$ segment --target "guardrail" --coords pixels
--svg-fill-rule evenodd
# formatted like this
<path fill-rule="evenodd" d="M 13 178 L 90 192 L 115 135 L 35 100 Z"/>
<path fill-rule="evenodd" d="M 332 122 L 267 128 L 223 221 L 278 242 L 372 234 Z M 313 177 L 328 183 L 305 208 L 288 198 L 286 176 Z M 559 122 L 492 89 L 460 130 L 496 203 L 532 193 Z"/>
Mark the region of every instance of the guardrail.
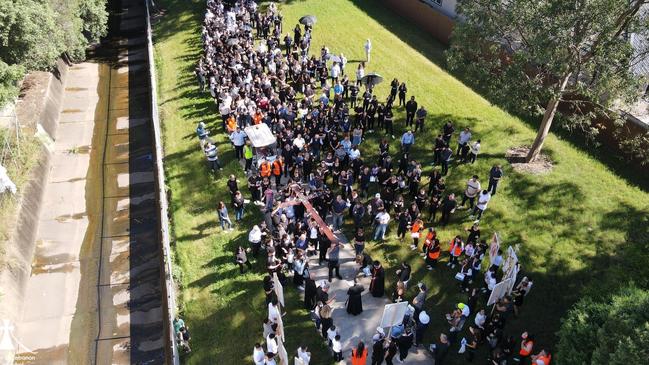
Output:
<path fill-rule="evenodd" d="M 166 316 L 165 320 L 166 324 L 165 332 L 167 345 L 166 350 L 167 363 L 177 365 L 179 364 L 179 356 L 178 345 L 174 334 L 173 321 L 176 311 L 176 295 L 172 272 L 168 210 L 168 204 L 165 186 L 165 180 L 163 164 L 163 151 L 157 99 L 157 84 L 153 48 L 150 9 L 153 5 L 152 0 L 144 0 L 146 7 L 147 39 L 148 60 L 149 68 L 151 113 L 155 146 L 154 150 L 157 190 L 158 195 L 160 232 L 161 242 L 164 286 L 164 300 Z"/>

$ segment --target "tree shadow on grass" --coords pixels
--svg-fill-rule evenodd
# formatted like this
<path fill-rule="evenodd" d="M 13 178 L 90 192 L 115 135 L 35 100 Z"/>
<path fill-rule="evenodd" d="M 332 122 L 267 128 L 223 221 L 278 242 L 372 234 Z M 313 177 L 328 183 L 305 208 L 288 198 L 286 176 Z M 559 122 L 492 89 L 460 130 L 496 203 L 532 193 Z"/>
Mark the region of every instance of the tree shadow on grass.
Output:
<path fill-rule="evenodd" d="M 428 33 L 415 27 L 410 21 L 390 10 L 383 4 L 367 0 L 352 0 L 355 6 L 380 23 L 384 27 L 415 50 L 442 68 L 448 73 L 463 81 L 467 86 L 489 100 L 488 96 L 478 90 L 475 85 L 471 85 L 463 75 L 449 70 L 444 54 L 446 47 L 433 39 Z M 580 133 L 573 133 L 555 126 L 552 132 L 574 148 L 581 150 L 603 163 L 617 175 L 646 192 L 649 192 L 649 166 L 640 166 L 636 163 L 629 163 L 628 159 L 615 153 L 611 153 L 609 148 L 595 146 L 587 141 Z M 531 117 L 508 110 L 509 113 L 516 116 L 528 126 L 534 129 L 538 129 L 540 122 L 540 117 Z M 508 109 L 490 100 L 490 102 L 504 110 Z"/>

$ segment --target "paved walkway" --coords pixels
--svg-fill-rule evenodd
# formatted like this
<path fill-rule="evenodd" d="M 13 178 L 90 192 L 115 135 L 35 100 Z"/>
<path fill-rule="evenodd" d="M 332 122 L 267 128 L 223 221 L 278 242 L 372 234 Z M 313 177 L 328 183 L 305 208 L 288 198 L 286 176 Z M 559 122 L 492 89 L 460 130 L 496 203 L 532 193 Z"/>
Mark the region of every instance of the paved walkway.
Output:
<path fill-rule="evenodd" d="M 344 245 L 340 255 L 341 266 L 340 271 L 343 280 L 333 279 L 330 286 L 330 296 L 335 295 L 335 302 L 331 303 L 333 310 L 333 322 L 340 332 L 346 361 L 348 362 L 350 351 L 355 347 L 359 340 L 363 340 L 369 351 L 368 362 L 371 357 L 372 347 L 372 338 L 382 318 L 384 306 L 391 303 L 387 296 L 393 288 L 386 288 L 386 296 L 382 298 L 375 298 L 369 293 L 370 277 L 364 278 L 359 274 L 358 280 L 366 289 L 362 294 L 363 312 L 356 316 L 351 315 L 346 312 L 347 289 L 353 284 L 353 278 L 358 269 L 354 261 L 355 254 L 353 247 L 341 232 L 336 235 Z M 431 359 L 424 347 L 415 348 L 414 345 L 403 364 L 423 365 L 430 364 Z M 309 264 L 316 277 L 317 284 L 323 280 L 328 280 L 328 269 L 326 264 L 319 267 L 317 255 L 311 258 Z"/>

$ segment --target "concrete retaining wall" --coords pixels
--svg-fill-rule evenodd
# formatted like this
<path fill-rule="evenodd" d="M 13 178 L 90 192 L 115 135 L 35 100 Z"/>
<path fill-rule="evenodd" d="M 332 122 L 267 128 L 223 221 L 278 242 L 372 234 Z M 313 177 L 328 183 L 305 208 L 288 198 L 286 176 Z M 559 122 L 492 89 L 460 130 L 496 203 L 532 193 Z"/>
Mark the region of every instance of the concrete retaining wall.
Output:
<path fill-rule="evenodd" d="M 445 45 L 449 44 L 451 35 L 455 21 L 450 17 L 437 10 L 431 6 L 418 0 L 380 0 L 384 5 L 400 15 L 414 22 L 417 26 L 430 34 Z"/>
<path fill-rule="evenodd" d="M 35 248 L 38 243 L 35 239 L 38 227 L 38 221 L 44 189 L 49 175 L 51 154 L 46 147 L 42 147 L 38 164 L 31 170 L 31 179 L 20 195 L 19 213 L 15 230 L 11 235 L 6 247 L 5 258 L 0 267 L 0 292 L 2 301 L 0 307 L 0 319 L 5 319 L 14 322 L 19 318 L 23 301 L 28 298 L 23 298 L 25 287 L 31 273 L 31 267 Z M 51 137 L 55 138 L 68 66 L 64 61 L 59 61 L 54 72 L 50 73 L 46 88 L 42 94 L 43 102 L 39 103 L 41 109 L 30 111 L 28 120 L 19 120 L 20 125 L 30 130 L 38 122 Z M 18 104 L 17 108 L 26 107 Z"/>

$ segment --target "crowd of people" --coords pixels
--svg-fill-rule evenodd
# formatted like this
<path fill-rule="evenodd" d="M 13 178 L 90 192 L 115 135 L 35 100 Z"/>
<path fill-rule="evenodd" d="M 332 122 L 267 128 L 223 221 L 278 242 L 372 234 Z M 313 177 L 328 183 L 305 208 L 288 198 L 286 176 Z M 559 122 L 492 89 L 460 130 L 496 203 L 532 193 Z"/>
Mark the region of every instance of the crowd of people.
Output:
<path fill-rule="evenodd" d="M 245 205 L 253 201 L 265 218 L 249 232 L 250 247 L 237 247 L 234 257 L 242 272 L 251 266 L 248 256 L 265 254 L 268 274 L 263 283 L 269 313 L 263 324 L 265 350 L 261 343 L 256 344 L 253 353 L 254 364 L 276 365 L 280 345 L 282 312 L 272 280 L 275 275 L 283 285 L 291 284 L 304 293 L 304 307 L 310 311 L 319 331 L 331 349 L 335 361 L 348 357 L 353 364 L 366 364 L 369 349 L 362 341 L 352 349 L 343 349 L 341 336 L 330 315 L 335 296 L 329 296 L 330 281 L 340 277 L 341 243 L 314 217 L 331 218 L 333 232 L 339 235 L 346 219 L 354 223 L 353 246 L 359 275 L 372 278 L 368 289 L 375 298 L 385 296 L 385 269 L 364 250 L 368 238 L 381 243 L 395 226 L 397 238 L 411 242 L 410 248 L 422 256 L 428 270 L 435 270 L 448 251 L 448 266 L 468 299 L 446 316 L 450 328 L 430 347 L 437 364 L 442 364 L 451 344 L 458 343 L 470 362 L 479 346 L 489 347 L 488 363 L 498 365 L 531 360 L 536 365 L 549 365 L 550 354 L 543 350 L 534 356 L 534 335 L 523 333 L 520 343 L 504 331 L 505 323 L 519 311 L 532 283 L 526 278 L 520 281 L 511 295 L 500 300 L 491 312 L 480 306 L 502 276 L 502 251 L 494 256 L 480 284 L 483 262 L 489 248 L 480 231 L 480 222 L 504 175 L 501 165 L 496 165 L 487 173 L 488 187 L 483 187 L 478 174 L 468 179 L 459 203 L 454 192 L 446 190 L 445 178 L 452 164 L 473 164 L 481 152 L 481 143 L 468 127 L 459 128 L 450 120 L 444 124 L 431 147 L 433 170 L 425 176 L 421 162 L 412 157 L 417 135 L 426 129 L 427 110 L 409 93 L 405 81 L 391 80 L 389 94 L 384 99 L 375 93 L 373 78 L 366 78 L 365 68 L 373 48 L 369 39 L 364 44 L 366 62 L 359 62 L 354 71 L 343 54 L 334 54 L 324 45 L 316 56 L 311 48 L 313 26 L 298 24 L 288 32 L 282 28 L 282 16 L 273 2 L 263 12 L 253 0 L 234 1 L 208 0 L 202 33 L 204 52 L 195 71 L 200 88 L 209 92 L 217 102 L 223 134 L 227 134 L 245 171 L 250 200 L 244 198 L 234 174 L 227 182 L 237 223 L 243 219 Z M 405 320 L 388 334 L 378 327 L 371 344 L 372 365 L 405 361 L 411 346 L 421 346 L 431 318 L 424 309 L 428 288 L 419 282 L 413 299 L 407 292 L 412 270 L 406 261 L 398 270 L 392 301 L 410 301 Z M 244 131 L 245 127 L 265 123 L 279 142 L 272 159 L 258 158 Z M 204 122 L 195 131 L 213 174 L 221 172 L 218 151 Z M 474 223 L 443 247 L 434 227 L 469 218 Z M 361 295 L 366 288 L 355 280 L 348 292 L 347 313 L 357 315 L 363 311 Z M 380 139 L 377 158 L 364 158 L 359 147 L 372 135 Z M 232 229 L 226 202 L 218 202 L 218 216 L 222 229 Z M 312 271 L 314 263 L 328 266 L 328 279 L 316 284 Z M 300 346 L 295 356 L 307 365 L 312 358 L 307 346 Z M 403 108 L 407 116 L 404 124 L 394 122 L 395 108 Z M 399 139 L 394 138 L 397 130 L 404 129 Z M 469 211 L 458 218 L 458 210 Z M 471 316 L 474 323 L 464 328 Z"/>

